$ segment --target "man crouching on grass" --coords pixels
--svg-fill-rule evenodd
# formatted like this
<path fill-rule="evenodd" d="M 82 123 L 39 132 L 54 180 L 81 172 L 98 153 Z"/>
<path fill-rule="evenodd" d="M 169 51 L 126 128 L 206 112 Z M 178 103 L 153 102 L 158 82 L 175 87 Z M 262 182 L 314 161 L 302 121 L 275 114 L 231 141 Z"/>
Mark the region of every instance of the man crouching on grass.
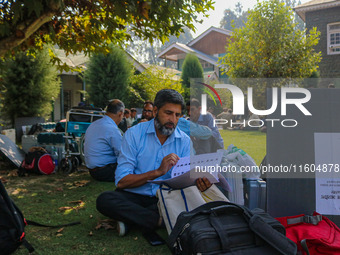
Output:
<path fill-rule="evenodd" d="M 158 212 L 157 204 L 158 200 L 155 195 L 159 185 L 149 183 L 148 180 L 158 180 L 170 178 L 171 174 L 169 170 L 174 166 L 181 157 L 185 157 L 190 155 L 190 138 L 177 127 L 177 123 L 185 107 L 183 98 L 177 91 L 170 89 L 164 89 L 157 93 L 154 103 L 154 113 L 155 119 L 152 121 L 141 123 L 129 129 L 124 135 L 121 148 L 121 152 L 118 159 L 118 166 L 115 173 L 116 190 L 102 193 L 97 199 L 97 210 L 102 214 L 118 221 L 118 231 L 120 236 L 126 235 L 128 226 L 136 226 L 142 229 L 144 236 L 147 238 L 154 234 L 154 230 L 162 224 L 162 220 Z M 200 191 L 204 191 L 212 185 L 206 178 L 197 180 L 197 186 Z"/>

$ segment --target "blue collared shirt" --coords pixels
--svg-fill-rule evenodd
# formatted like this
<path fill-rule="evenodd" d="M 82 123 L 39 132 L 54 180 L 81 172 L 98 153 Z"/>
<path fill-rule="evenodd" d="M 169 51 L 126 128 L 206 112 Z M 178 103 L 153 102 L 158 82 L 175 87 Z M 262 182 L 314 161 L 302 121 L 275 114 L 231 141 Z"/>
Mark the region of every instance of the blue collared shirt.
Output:
<path fill-rule="evenodd" d="M 86 131 L 85 136 L 84 150 L 86 166 L 91 169 L 98 167 L 102 167 L 112 163 L 116 163 L 120 151 L 122 136 L 115 122 L 109 116 L 105 115 L 104 117 L 95 121 L 90 125 Z"/>
<path fill-rule="evenodd" d="M 154 123 L 154 120 L 142 123 L 141 123 L 128 129 L 124 135 L 121 148 L 121 152 L 118 159 L 118 166 L 115 173 L 115 180 L 116 186 L 121 179 L 130 174 L 142 174 L 158 168 L 161 164 L 164 157 L 172 153 L 174 153 L 180 157 L 185 157 L 190 155 L 190 138 L 176 126 L 176 128 L 172 135 L 169 136 L 162 146 L 156 134 Z M 147 183 L 142 186 L 124 190 L 131 192 L 149 196 L 155 196 L 156 192 L 159 187 L 157 184 Z M 168 171 L 168 173 L 156 179 L 157 180 L 170 178 L 171 171 Z"/>
<path fill-rule="evenodd" d="M 203 115 L 201 113 L 196 123 L 202 125 L 207 126 L 212 130 L 212 134 L 220 145 L 224 148 L 224 144 L 223 139 L 220 134 L 218 129 L 217 126 L 214 125 L 214 118 L 208 111 L 206 115 Z"/>
<path fill-rule="evenodd" d="M 177 125 L 180 129 L 182 131 L 188 135 L 188 136 L 192 136 L 204 140 L 209 138 L 212 136 L 212 132 L 210 128 L 206 126 L 200 125 L 193 122 L 182 117 L 183 118 L 180 118 L 177 124 Z"/>

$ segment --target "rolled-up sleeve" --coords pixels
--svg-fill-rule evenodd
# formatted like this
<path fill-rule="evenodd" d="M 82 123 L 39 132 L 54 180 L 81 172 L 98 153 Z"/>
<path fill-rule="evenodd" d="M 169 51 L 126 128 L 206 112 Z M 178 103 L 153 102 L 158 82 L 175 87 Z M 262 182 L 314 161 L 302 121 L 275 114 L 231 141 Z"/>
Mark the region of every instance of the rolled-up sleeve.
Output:
<path fill-rule="evenodd" d="M 133 133 L 128 130 L 124 135 L 122 141 L 121 150 L 118 159 L 118 164 L 117 168 L 115 172 L 115 184 L 117 185 L 121 179 L 130 174 L 133 174 L 137 164 L 136 158 L 137 158 L 136 142 L 134 138 Z"/>

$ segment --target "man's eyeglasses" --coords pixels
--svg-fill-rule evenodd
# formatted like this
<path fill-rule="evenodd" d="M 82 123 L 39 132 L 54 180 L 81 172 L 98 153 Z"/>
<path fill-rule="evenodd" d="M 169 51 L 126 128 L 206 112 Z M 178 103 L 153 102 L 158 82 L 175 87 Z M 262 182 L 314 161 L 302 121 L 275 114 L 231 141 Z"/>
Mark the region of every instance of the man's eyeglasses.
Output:
<path fill-rule="evenodd" d="M 153 113 L 152 112 L 154 111 L 150 110 L 143 110 L 143 112 Z"/>

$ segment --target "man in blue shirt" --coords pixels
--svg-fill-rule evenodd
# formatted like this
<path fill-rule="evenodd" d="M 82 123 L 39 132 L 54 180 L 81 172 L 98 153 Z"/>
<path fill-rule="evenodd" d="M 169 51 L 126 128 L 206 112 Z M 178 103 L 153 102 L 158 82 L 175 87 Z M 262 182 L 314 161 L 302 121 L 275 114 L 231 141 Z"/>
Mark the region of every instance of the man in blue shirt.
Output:
<path fill-rule="evenodd" d="M 142 228 L 143 232 L 149 232 L 160 226 L 162 221 L 158 212 L 157 204 L 158 200 L 155 195 L 159 185 L 147 182 L 150 180 L 157 180 L 169 178 L 171 174 L 169 170 L 176 164 L 180 157 L 185 157 L 190 155 L 190 138 L 176 126 L 184 108 L 184 102 L 182 97 L 177 91 L 169 89 L 158 91 L 154 103 L 154 120 L 142 123 L 128 129 L 123 138 L 116 174 L 116 190 L 102 193 L 97 199 L 97 210 L 108 217 L 118 220 L 119 235 L 125 235 L 126 225 L 136 225 Z M 198 179 L 197 184 L 198 188 L 203 191 L 212 185 L 207 179 Z"/>
<path fill-rule="evenodd" d="M 98 181 L 102 181 L 113 182 L 115 177 L 115 172 L 117 165 L 117 160 L 121 145 L 122 137 L 117 125 L 120 123 L 123 117 L 125 106 L 119 99 L 113 99 L 108 105 L 106 111 L 106 115 L 102 118 L 93 122 L 86 131 L 85 136 L 84 150 L 86 166 L 89 170 L 91 176 Z"/>
<path fill-rule="evenodd" d="M 186 105 L 187 111 L 191 121 L 200 125 L 202 125 L 206 126 L 210 128 L 214 137 L 221 148 L 224 148 L 224 143 L 217 126 L 214 125 L 214 117 L 208 111 L 205 116 L 201 114 L 201 108 L 200 103 L 197 99 L 193 99 L 191 100 Z"/>

